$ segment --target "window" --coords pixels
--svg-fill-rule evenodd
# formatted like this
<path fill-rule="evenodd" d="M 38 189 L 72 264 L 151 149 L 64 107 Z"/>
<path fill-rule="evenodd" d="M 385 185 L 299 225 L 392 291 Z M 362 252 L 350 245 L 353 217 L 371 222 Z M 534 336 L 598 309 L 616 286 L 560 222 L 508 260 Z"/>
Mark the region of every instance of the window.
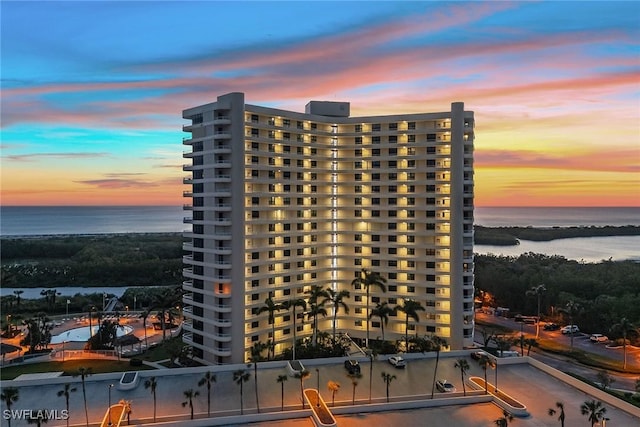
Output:
<path fill-rule="evenodd" d="M 415 135 L 408 135 L 408 142 L 411 143 L 415 143 L 416 140 Z"/>
<path fill-rule="evenodd" d="M 362 193 L 362 186 L 360 185 L 356 185 L 354 189 L 355 193 Z"/>
<path fill-rule="evenodd" d="M 408 122 L 407 126 L 408 130 L 415 130 L 416 128 L 416 123 L 414 122 Z"/>
<path fill-rule="evenodd" d="M 372 161 L 372 168 L 380 168 L 380 161 Z"/>
<path fill-rule="evenodd" d="M 259 157 L 257 156 L 252 156 L 251 159 L 251 163 L 254 164 L 258 164 L 259 162 Z"/>
<path fill-rule="evenodd" d="M 389 123 L 388 128 L 390 130 L 394 131 L 398 129 L 398 124 L 396 123 Z"/>
<path fill-rule="evenodd" d="M 380 198 L 372 198 L 372 205 L 380 205 Z"/>
<path fill-rule="evenodd" d="M 260 204 L 259 199 L 259 197 L 252 197 L 252 204 L 254 205 L 258 205 Z"/>
<path fill-rule="evenodd" d="M 362 169 L 362 161 L 355 161 L 354 164 L 354 168 L 357 169 Z"/>
<path fill-rule="evenodd" d="M 391 143 L 397 143 L 397 135 L 392 135 L 388 137 L 388 142 Z"/>
<path fill-rule="evenodd" d="M 427 142 L 435 142 L 436 140 L 436 134 L 430 133 L 432 134 L 427 134 Z"/>
<path fill-rule="evenodd" d="M 260 215 L 259 211 L 252 211 L 252 217 L 253 219 L 257 219 L 261 216 Z"/>
<path fill-rule="evenodd" d="M 251 258 L 253 259 L 251 260 L 258 260 L 259 258 L 259 252 L 252 252 Z"/>
<path fill-rule="evenodd" d="M 372 149 L 372 156 L 380 156 L 381 150 L 379 149 Z"/>
<path fill-rule="evenodd" d="M 354 139 L 355 144 L 362 144 L 362 137 L 355 137 L 355 141 Z"/>
<path fill-rule="evenodd" d="M 379 132 L 381 129 L 381 124 L 379 123 L 375 124 L 372 124 L 372 131 L 377 132 Z"/>
<path fill-rule="evenodd" d="M 258 294 L 252 294 L 251 296 L 251 300 L 254 301 L 255 301 L 259 300 L 259 296 L 261 295 Z"/>
<path fill-rule="evenodd" d="M 388 223 L 388 230 L 396 230 L 397 228 L 397 223 L 393 222 L 395 223 Z"/>
<path fill-rule="evenodd" d="M 397 161 L 393 160 L 394 161 L 388 161 L 388 168 L 397 168 Z"/>
<path fill-rule="evenodd" d="M 360 124 L 356 124 L 355 127 L 355 132 L 358 133 L 362 132 L 362 125 Z"/>

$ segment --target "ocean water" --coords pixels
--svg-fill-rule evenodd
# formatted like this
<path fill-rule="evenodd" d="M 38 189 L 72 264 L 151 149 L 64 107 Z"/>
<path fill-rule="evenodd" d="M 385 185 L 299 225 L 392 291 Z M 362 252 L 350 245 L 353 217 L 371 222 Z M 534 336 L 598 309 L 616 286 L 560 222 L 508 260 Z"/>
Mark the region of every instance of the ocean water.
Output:
<path fill-rule="evenodd" d="M 182 207 L 173 206 L 55 206 L 33 207 L 1 206 L 0 211 L 0 233 L 3 237 L 8 236 L 25 236 L 48 235 L 138 233 L 171 232 L 181 232 L 186 228 L 183 223 L 184 212 Z"/>
<path fill-rule="evenodd" d="M 88 234 L 180 232 L 187 228 L 183 223 L 183 218 L 189 214 L 178 206 L 107 206 L 103 207 L 81 206 L 77 207 L 0 207 L 0 235 L 5 236 L 22 236 Z M 640 225 L 640 208 L 630 207 L 615 207 L 611 208 L 595 207 L 572 208 L 518 207 L 476 207 L 475 212 L 475 224 L 490 227 L 511 226 L 554 227 L 583 226 L 605 226 Z M 640 260 L 640 236 L 620 236 L 554 240 L 550 242 L 532 242 L 522 241 L 519 246 L 506 247 L 477 245 L 474 252 L 513 256 L 528 252 L 563 256 L 568 259 L 596 262 L 607 259 L 620 260 L 631 259 Z"/>
<path fill-rule="evenodd" d="M 0 211 L 0 235 L 6 236 L 62 235 L 71 234 L 107 234 L 111 233 L 180 232 L 187 228 L 183 223 L 183 217 L 190 216 L 179 206 L 69 206 L 27 207 L 1 206 Z M 475 224 L 491 227 L 505 226 L 562 227 L 587 225 L 604 226 L 640 225 L 640 208 L 612 208 L 590 207 L 582 208 L 506 207 L 476 207 L 475 212 Z"/>

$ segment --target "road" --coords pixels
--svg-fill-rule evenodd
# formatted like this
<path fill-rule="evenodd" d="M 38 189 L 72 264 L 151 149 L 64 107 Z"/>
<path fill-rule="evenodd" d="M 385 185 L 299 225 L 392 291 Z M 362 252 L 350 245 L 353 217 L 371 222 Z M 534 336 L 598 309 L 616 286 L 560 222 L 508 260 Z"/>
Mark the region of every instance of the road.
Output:
<path fill-rule="evenodd" d="M 561 371 L 575 374 L 596 382 L 599 369 L 580 364 L 568 357 L 545 352 L 532 347 L 531 356 Z M 612 348 L 603 343 L 592 343 L 589 339 L 589 335 L 582 333 L 573 334 L 573 348 L 614 360 L 623 361 L 623 348 Z M 517 323 L 513 319 L 476 312 L 476 318 L 483 323 L 489 323 L 512 329 L 515 336 L 519 336 L 521 330 L 528 339 L 536 336 L 536 325 Z M 615 379 L 613 387 L 618 389 L 634 391 L 635 387 L 635 382 L 640 377 L 636 374 L 625 374 L 612 371 L 608 373 Z M 571 347 L 571 335 L 564 335 L 559 331 L 547 331 L 540 325 L 540 338 L 552 340 L 568 347 Z M 627 352 L 628 366 L 640 370 L 640 349 L 635 347 L 627 346 Z M 491 327 L 479 326 L 476 330 L 476 341 L 482 344 L 482 330 L 491 331 Z M 513 348 L 519 351 L 518 345 Z"/>

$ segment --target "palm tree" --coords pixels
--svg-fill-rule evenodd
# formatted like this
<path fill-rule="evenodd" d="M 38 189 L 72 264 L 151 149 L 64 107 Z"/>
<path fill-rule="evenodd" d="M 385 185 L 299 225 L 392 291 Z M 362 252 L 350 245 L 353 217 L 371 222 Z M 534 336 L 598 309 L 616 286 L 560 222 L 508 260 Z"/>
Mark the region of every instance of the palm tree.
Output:
<path fill-rule="evenodd" d="M 523 344 L 527 346 L 527 356 L 529 356 L 532 347 L 537 347 L 538 345 L 538 341 L 534 338 L 528 338 L 523 340 Z"/>
<path fill-rule="evenodd" d="M 396 376 L 394 375 L 389 374 L 383 371 L 381 374 L 383 380 L 386 384 L 386 398 L 387 404 L 389 401 L 389 387 L 391 382 L 395 379 L 396 379 Z"/>
<path fill-rule="evenodd" d="M 570 322 L 569 320 L 570 325 L 574 325 L 574 318 L 581 310 L 581 305 L 576 302 L 571 300 L 566 303 L 565 308 L 559 308 L 558 311 L 566 314 L 569 316 Z M 570 343 L 571 351 L 573 351 L 574 335 L 573 333 L 570 333 L 571 338 Z"/>
<path fill-rule="evenodd" d="M 601 401 L 592 400 L 590 401 L 585 401 L 581 406 L 581 415 L 587 415 L 588 419 L 591 423 L 592 427 L 601 420 L 602 420 L 606 412 L 606 409 L 603 405 Z"/>
<path fill-rule="evenodd" d="M 243 369 L 241 369 L 233 372 L 233 379 L 240 387 L 240 391 L 241 415 L 243 415 L 243 383 L 247 382 L 248 381 L 250 377 L 250 373 Z"/>
<path fill-rule="evenodd" d="M 165 318 L 167 313 L 171 314 L 171 310 L 181 301 L 184 292 L 180 286 L 165 289 L 161 294 L 155 296 L 152 305 L 152 307 L 158 311 L 163 335 L 162 341 L 165 341 L 166 337 L 166 323 Z"/>
<path fill-rule="evenodd" d="M 408 338 L 408 334 L 409 318 L 411 318 L 417 322 L 419 321 L 418 311 L 424 311 L 425 309 L 420 302 L 414 300 L 406 299 L 403 301 L 403 305 L 399 305 L 395 307 L 395 309 L 404 313 L 406 317 L 405 320 L 405 350 L 409 351 L 408 350 L 409 344 Z"/>
<path fill-rule="evenodd" d="M 335 406 L 335 394 L 339 391 L 340 387 L 340 383 L 333 381 L 329 381 L 327 384 L 328 389 L 331 393 L 332 397 L 332 406 Z"/>
<path fill-rule="evenodd" d="M 364 287 L 366 290 L 366 302 L 367 308 L 366 319 L 366 347 L 369 347 L 369 317 L 370 307 L 369 309 L 370 300 L 369 296 L 370 292 L 370 287 L 375 286 L 379 288 L 383 293 L 386 292 L 386 279 L 376 272 L 371 272 L 365 269 L 362 269 L 359 276 L 352 281 L 351 285 L 355 287 Z"/>
<path fill-rule="evenodd" d="M 537 296 L 537 312 L 536 333 L 536 338 L 540 337 L 539 336 L 539 331 L 541 304 L 541 299 L 542 295 L 546 292 L 546 288 L 544 284 L 539 284 L 541 285 L 534 286 L 529 290 L 525 292 L 527 296 Z"/>
<path fill-rule="evenodd" d="M 37 416 L 30 415 L 32 416 L 26 419 L 27 423 L 28 424 L 36 424 L 37 427 L 40 427 L 43 423 L 47 424 L 49 420 L 49 416 L 47 414 L 46 410 L 35 410 L 31 412 Z"/>
<path fill-rule="evenodd" d="M 463 395 L 466 396 L 465 374 L 470 368 L 468 361 L 464 358 L 460 358 L 455 361 L 454 367 L 460 369 L 461 376 L 461 380 L 463 387 Z"/>
<path fill-rule="evenodd" d="M 156 421 L 156 397 L 157 381 L 156 377 L 151 377 L 145 381 L 144 385 L 145 389 L 150 389 L 153 396 L 153 416 L 154 424 Z"/>
<path fill-rule="evenodd" d="M 503 409 L 503 415 L 502 417 L 495 420 L 494 421 L 495 424 L 499 427 L 508 427 L 508 423 L 513 420 L 513 416 L 507 411 Z"/>
<path fill-rule="evenodd" d="M 272 344 L 270 347 L 270 351 L 271 357 L 268 356 L 269 359 L 274 357 L 275 347 L 275 313 L 283 309 L 283 304 L 275 303 L 271 297 L 268 297 L 265 301 L 263 306 L 259 308 L 257 313 L 258 315 L 265 312 L 268 312 L 268 321 L 272 326 L 272 332 L 271 336 Z"/>
<path fill-rule="evenodd" d="M 3 389 L 0 395 L 1 401 L 5 403 L 8 411 L 11 411 L 11 406 L 19 400 L 19 392 L 18 388 L 12 387 L 8 387 Z M 9 427 L 11 426 L 11 416 L 7 419 Z"/>
<path fill-rule="evenodd" d="M 276 381 L 281 384 L 281 411 L 285 410 L 284 409 L 284 383 L 288 380 L 288 376 L 286 375 L 279 375 Z"/>
<path fill-rule="evenodd" d="M 206 372 L 203 378 L 199 379 L 198 385 L 200 387 L 206 384 L 207 388 L 207 405 L 208 417 L 210 417 L 211 397 L 211 390 L 213 385 L 216 381 L 216 375 L 211 372 Z"/>
<path fill-rule="evenodd" d="M 13 293 L 14 294 L 16 295 L 16 309 L 18 309 L 20 308 L 21 296 L 24 292 L 23 290 L 14 290 Z"/>
<path fill-rule="evenodd" d="M 620 322 L 612 326 L 611 330 L 616 333 L 621 334 L 623 339 L 623 370 L 626 370 L 627 362 L 627 348 L 626 350 L 627 337 L 629 333 L 637 331 L 636 326 L 629 321 L 625 316 L 620 321 Z"/>
<path fill-rule="evenodd" d="M 373 362 L 375 358 L 377 358 L 378 353 L 376 350 L 372 349 L 368 349 L 367 348 L 366 353 L 369 358 L 369 375 L 369 403 L 371 403 L 372 386 L 373 370 Z"/>
<path fill-rule="evenodd" d="M 295 360 L 296 356 L 296 307 L 302 308 L 302 310 L 306 310 L 307 305 L 304 299 L 299 298 L 286 301 L 282 305 L 285 310 L 292 310 L 293 320 L 293 337 L 292 356 L 292 360 Z"/>
<path fill-rule="evenodd" d="M 331 288 L 327 288 L 326 291 L 328 296 L 324 302 L 330 302 L 333 307 L 333 343 L 335 347 L 336 341 L 336 329 L 337 315 L 341 307 L 343 308 L 346 314 L 349 314 L 349 308 L 347 304 L 343 301 L 346 298 L 350 298 L 350 292 L 347 290 L 336 291 Z"/>
<path fill-rule="evenodd" d="M 60 397 L 64 396 L 65 398 L 65 402 L 67 413 L 69 413 L 69 401 L 70 395 L 72 392 L 76 392 L 77 390 L 76 388 L 71 386 L 71 384 L 67 383 L 65 383 L 63 389 L 57 392 L 57 396 Z M 66 423 L 68 427 L 69 425 L 69 419 L 67 416 Z"/>
<path fill-rule="evenodd" d="M 352 405 L 355 405 L 355 396 L 356 388 L 358 384 L 358 379 L 362 378 L 362 374 L 358 372 L 353 372 L 346 375 L 351 379 L 353 389 L 352 394 Z"/>
<path fill-rule="evenodd" d="M 329 296 L 327 291 L 318 285 L 312 285 L 310 289 L 304 293 L 309 295 L 308 303 L 309 307 L 308 317 L 313 317 L 313 325 L 314 329 L 313 338 L 313 345 L 317 346 L 318 323 L 317 320 L 318 315 L 327 316 L 327 310 L 323 307 Z M 321 297 L 324 300 L 319 301 Z"/>
<path fill-rule="evenodd" d="M 197 397 L 199 396 L 199 392 L 192 389 L 189 389 L 185 391 L 184 390 L 183 394 L 186 400 L 182 402 L 182 406 L 184 407 L 188 405 L 189 405 L 190 411 L 190 417 L 192 421 L 194 418 L 193 398 Z"/>
<path fill-rule="evenodd" d="M 558 421 L 560 421 L 561 425 L 561 427 L 564 427 L 565 418 L 564 405 L 563 403 L 558 401 L 557 403 L 556 401 L 556 406 L 558 409 L 558 411 L 555 410 L 557 409 L 549 408 L 548 411 L 549 416 L 554 416 L 559 411 Z"/>
<path fill-rule="evenodd" d="M 488 394 L 487 370 L 490 367 L 495 367 L 495 361 L 490 357 L 486 355 L 482 355 L 478 360 L 478 363 L 483 370 L 484 372 L 485 390 L 485 394 Z"/>
<path fill-rule="evenodd" d="M 150 312 L 149 310 L 145 310 L 141 313 L 140 318 L 142 318 L 143 322 L 144 335 L 145 347 L 148 347 L 147 334 L 146 321 L 150 314 Z"/>
<path fill-rule="evenodd" d="M 86 378 L 92 374 L 92 368 L 88 368 L 80 367 L 78 370 L 78 374 L 81 378 L 83 395 L 84 403 L 85 415 L 86 423 L 87 427 L 89 426 L 88 413 L 87 402 L 85 382 Z"/>
<path fill-rule="evenodd" d="M 306 369 L 301 370 L 303 371 L 297 371 L 294 375 L 295 378 L 300 380 L 300 388 L 302 404 L 302 408 L 305 409 L 305 403 L 303 389 L 303 381 L 308 378 L 310 377 L 310 373 L 311 372 Z"/>
<path fill-rule="evenodd" d="M 254 369 L 254 375 L 255 393 L 257 409 L 257 412 L 260 413 L 259 399 L 258 388 L 258 362 L 264 361 L 264 357 L 262 355 L 263 350 L 271 346 L 268 345 L 261 342 L 255 342 L 250 350 L 250 356 L 249 360 L 252 362 Z"/>
<path fill-rule="evenodd" d="M 432 351 L 436 351 L 436 363 L 435 365 L 432 386 L 431 398 L 433 399 L 435 390 L 435 384 L 436 380 L 439 361 L 439 355 L 442 348 L 448 346 L 447 340 L 443 338 L 436 335 L 430 337 Z"/>
<path fill-rule="evenodd" d="M 380 320 L 380 324 L 382 335 L 382 341 L 385 341 L 385 336 L 384 329 L 385 325 L 387 325 L 389 320 L 389 316 L 395 313 L 395 309 L 390 307 L 386 301 L 381 303 L 377 303 L 376 307 L 372 309 L 369 315 L 369 320 L 373 317 L 378 317 Z"/>

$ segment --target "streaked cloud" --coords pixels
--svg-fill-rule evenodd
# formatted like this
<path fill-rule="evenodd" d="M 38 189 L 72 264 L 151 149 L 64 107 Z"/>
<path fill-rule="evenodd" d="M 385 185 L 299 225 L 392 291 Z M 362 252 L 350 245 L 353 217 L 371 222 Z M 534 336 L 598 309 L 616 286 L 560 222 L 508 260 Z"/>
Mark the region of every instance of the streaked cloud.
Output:
<path fill-rule="evenodd" d="M 152 8 L 133 2 L 75 3 L 72 8 L 43 2 L 37 10 L 15 1 L 2 4 L 3 67 L 1 125 L 3 133 L 3 201 L 25 203 L 29 179 L 17 179 L 18 174 L 58 174 L 64 161 L 67 177 L 46 183 L 52 194 L 64 185 L 64 200 L 93 197 L 88 189 L 99 189 L 105 200 L 146 203 L 152 199 L 182 204 L 181 109 L 214 101 L 219 94 L 235 91 L 245 92 L 248 103 L 301 111 L 309 99 L 350 100 L 353 116 L 447 110 L 452 101 L 461 101 L 476 114 L 477 205 L 513 204 L 514 200 L 544 204 L 640 204 L 640 194 L 632 188 L 639 185 L 640 133 L 638 129 L 640 86 L 640 2 L 601 3 L 543 2 L 369 2 L 342 2 L 338 13 L 334 2 L 290 2 L 285 10 L 260 2 L 200 2 L 187 31 L 176 17 L 185 10 L 185 3 L 159 2 Z M 102 23 L 87 18 L 97 14 L 109 18 Z M 19 24 L 27 17 L 32 24 L 28 29 Z M 553 173 L 556 182 L 545 180 L 543 175 Z M 38 169 L 26 167 L 38 160 Z"/>

